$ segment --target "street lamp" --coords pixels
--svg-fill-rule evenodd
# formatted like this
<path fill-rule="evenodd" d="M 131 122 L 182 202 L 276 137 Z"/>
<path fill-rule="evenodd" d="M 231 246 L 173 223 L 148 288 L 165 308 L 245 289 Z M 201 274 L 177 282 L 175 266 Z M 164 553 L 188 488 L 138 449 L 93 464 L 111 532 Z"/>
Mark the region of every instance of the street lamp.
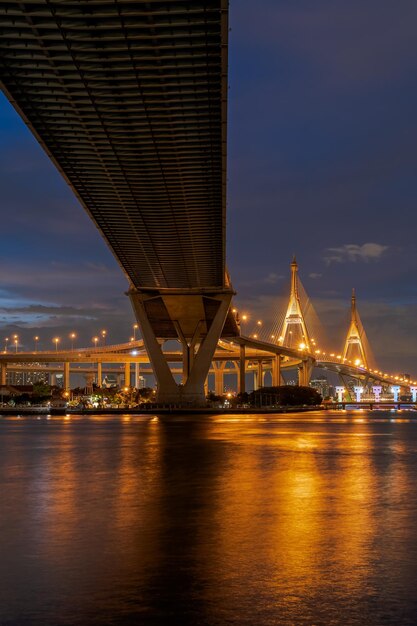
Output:
<path fill-rule="evenodd" d="M 133 341 L 136 341 L 136 331 L 138 328 L 138 324 L 134 324 L 133 326 L 133 330 L 134 334 Z"/>
<path fill-rule="evenodd" d="M 39 339 L 39 336 L 35 336 L 34 339 L 34 347 L 36 353 L 37 351 Z"/>
<path fill-rule="evenodd" d="M 102 330 L 101 333 L 101 334 L 103 341 L 103 346 L 104 346 L 106 342 L 106 338 L 107 332 L 106 330 Z"/>
<path fill-rule="evenodd" d="M 69 337 L 70 337 L 71 343 L 71 349 L 73 352 L 74 348 L 74 341 L 76 337 L 76 333 L 72 332 Z"/>
<path fill-rule="evenodd" d="M 97 342 L 98 344 L 99 338 L 96 336 L 92 338 L 93 344 L 94 342 L 95 347 L 97 347 Z"/>
<path fill-rule="evenodd" d="M 59 344 L 60 339 L 57 337 L 56 336 L 53 340 L 53 341 L 55 344 L 55 349 L 57 353 L 58 342 Z"/>
<path fill-rule="evenodd" d="M 7 352 L 7 348 L 9 340 L 9 339 L 7 336 L 5 339 L 5 345 L 4 352 Z"/>
<path fill-rule="evenodd" d="M 18 338 L 16 334 L 14 337 L 15 350 L 17 354 L 18 348 Z"/>

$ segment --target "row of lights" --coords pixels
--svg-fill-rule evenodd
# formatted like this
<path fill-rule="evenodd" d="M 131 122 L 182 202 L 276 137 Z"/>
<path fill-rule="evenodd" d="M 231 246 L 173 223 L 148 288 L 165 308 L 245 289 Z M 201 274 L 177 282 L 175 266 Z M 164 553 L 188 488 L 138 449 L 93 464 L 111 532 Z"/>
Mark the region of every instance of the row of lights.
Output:
<path fill-rule="evenodd" d="M 100 336 L 96 336 L 92 337 L 92 342 L 95 348 L 99 343 L 101 337 L 103 346 L 106 344 L 107 330 L 100 330 Z M 15 347 L 15 352 L 18 353 L 19 341 L 19 336 L 16 334 L 12 336 L 12 342 Z M 71 342 L 71 350 L 74 350 L 74 343 L 77 336 L 76 332 L 71 332 L 68 336 Z M 34 351 L 37 352 L 39 344 L 40 337 L 36 335 L 33 337 L 34 345 Z M 52 342 L 55 346 L 55 350 L 58 351 L 58 346 L 61 341 L 61 337 L 53 337 Z M 130 341 L 136 341 L 136 333 L 138 329 L 138 324 L 133 324 L 133 337 L 130 337 Z M 3 352 L 7 353 L 10 343 L 10 337 L 5 338 L 4 348 Z"/>

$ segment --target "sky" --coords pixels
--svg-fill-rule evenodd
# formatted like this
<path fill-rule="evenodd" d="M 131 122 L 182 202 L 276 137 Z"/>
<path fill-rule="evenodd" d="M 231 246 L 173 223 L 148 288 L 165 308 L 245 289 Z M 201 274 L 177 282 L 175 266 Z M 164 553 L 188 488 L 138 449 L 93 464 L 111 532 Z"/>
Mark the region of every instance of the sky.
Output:
<path fill-rule="evenodd" d="M 319 317 L 327 346 L 339 350 L 347 330 L 351 290 L 355 286 L 361 315 L 377 364 L 384 370 L 417 373 L 417 208 L 417 40 L 415 33 L 417 10 L 416 0 L 297 0 L 230 0 L 229 71 L 227 258 L 239 309 L 267 325 L 280 315 L 289 287 L 289 264 L 296 253 L 302 282 Z M 3 338 L 17 332 L 23 346 L 31 350 L 35 334 L 41 336 L 39 347 L 50 348 L 53 337 L 61 337 L 61 346 L 69 345 L 68 333 L 77 331 L 79 344 L 86 345 L 104 328 L 108 331 L 108 342 L 130 339 L 134 316 L 125 293 L 128 283 L 96 229 L 57 171 L 4 97 L 0 95 L 0 212 L 2 228 L 0 252 L 0 350 Z"/>

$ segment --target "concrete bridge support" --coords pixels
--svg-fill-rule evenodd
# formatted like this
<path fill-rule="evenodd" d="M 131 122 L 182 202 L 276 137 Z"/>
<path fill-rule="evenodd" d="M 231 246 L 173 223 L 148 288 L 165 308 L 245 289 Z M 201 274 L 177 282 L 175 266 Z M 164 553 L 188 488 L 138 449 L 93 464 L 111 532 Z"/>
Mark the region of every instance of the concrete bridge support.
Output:
<path fill-rule="evenodd" d="M 313 361 L 310 359 L 303 359 L 301 364 L 299 365 L 298 374 L 298 384 L 301 386 L 308 386 L 310 382 L 313 369 Z"/>
<path fill-rule="evenodd" d="M 221 396 L 224 392 L 224 370 L 227 363 L 218 362 L 214 362 L 215 388 L 215 394 Z"/>
<path fill-rule="evenodd" d="M 281 385 L 281 355 L 278 354 L 273 357 L 272 364 L 272 386 L 276 387 Z"/>
<path fill-rule="evenodd" d="M 125 363 L 124 370 L 124 384 L 126 387 L 130 387 L 131 385 L 131 370 L 130 363 Z"/>
<path fill-rule="evenodd" d="M 1 366 L 0 373 L 0 381 L 1 385 L 6 385 L 7 383 L 7 363 L 3 363 Z"/>
<path fill-rule="evenodd" d="M 245 346 L 241 344 L 240 349 L 239 369 L 238 390 L 239 393 L 245 393 L 246 389 L 246 359 L 245 361 L 246 353 Z"/>
<path fill-rule="evenodd" d="M 128 293 L 142 332 L 144 343 L 157 381 L 158 389 L 157 402 L 199 406 L 205 406 L 204 385 L 218 341 L 221 335 L 229 309 L 232 296 L 231 290 L 222 293 L 198 294 L 185 290 L 145 293 L 131 287 Z M 164 328 L 174 329 L 183 347 L 183 385 L 177 385 L 164 354 L 159 340 L 172 336 Z M 210 308 L 209 318 L 204 312 Z M 163 325 L 160 321 L 164 315 Z M 152 312 L 158 310 L 158 315 Z M 206 316 L 203 320 L 202 313 Z"/>
<path fill-rule="evenodd" d="M 64 362 L 63 367 L 64 371 L 63 372 L 63 385 L 64 391 L 70 391 L 70 363 L 68 362 Z"/>
<path fill-rule="evenodd" d="M 97 364 L 97 385 L 100 389 L 102 386 L 103 377 L 102 370 L 102 364 L 103 363 L 99 362 Z"/>

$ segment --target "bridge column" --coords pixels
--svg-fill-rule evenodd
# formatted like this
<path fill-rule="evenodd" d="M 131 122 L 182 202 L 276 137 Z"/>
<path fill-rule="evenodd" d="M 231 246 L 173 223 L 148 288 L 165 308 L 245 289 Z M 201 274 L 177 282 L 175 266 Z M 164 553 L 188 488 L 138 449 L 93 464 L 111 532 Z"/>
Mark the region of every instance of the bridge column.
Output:
<path fill-rule="evenodd" d="M 135 372 L 134 377 L 134 387 L 137 389 L 141 388 L 140 387 L 140 367 L 139 362 L 137 362 L 135 363 L 134 372 Z"/>
<path fill-rule="evenodd" d="M 7 363 L 2 363 L 0 373 L 0 381 L 3 386 L 7 384 Z"/>
<path fill-rule="evenodd" d="M 263 384 L 263 364 L 262 360 L 258 360 L 257 369 L 257 389 L 262 388 Z"/>
<path fill-rule="evenodd" d="M 50 385 L 52 386 L 56 386 L 56 372 L 55 374 L 54 372 L 50 374 Z"/>
<path fill-rule="evenodd" d="M 361 386 L 354 386 L 354 388 L 353 389 L 356 396 L 356 402 L 360 403 L 361 399 L 361 396 L 364 390 L 365 389 Z"/>
<path fill-rule="evenodd" d="M 100 389 L 102 386 L 103 377 L 102 372 L 102 364 L 103 363 L 99 362 L 97 364 L 97 385 Z"/>
<path fill-rule="evenodd" d="M 211 295 L 191 293 L 187 290 L 171 290 L 167 293 L 145 293 L 131 287 L 128 293 L 138 321 L 140 325 L 144 342 L 158 385 L 158 402 L 205 406 L 204 385 L 229 309 L 233 291 L 229 291 Z M 160 313 L 166 316 L 165 331 L 167 324 L 174 328 L 184 348 L 184 340 L 187 344 L 189 349 L 184 369 L 188 374 L 185 384 L 177 385 L 158 339 L 157 330 L 162 328 L 159 318 L 150 316 L 153 305 Z M 210 315 L 206 320 L 201 319 L 206 307 L 210 306 Z M 145 306 L 149 302 L 149 309 Z"/>
<path fill-rule="evenodd" d="M 372 385 L 372 391 L 374 395 L 375 402 L 380 402 L 380 397 L 382 390 L 382 386 L 378 385 L 374 385 L 373 387 Z"/>
<path fill-rule="evenodd" d="M 64 391 L 69 391 L 70 389 L 70 363 L 68 362 L 64 362 L 63 383 Z"/>
<path fill-rule="evenodd" d="M 277 387 L 281 385 L 281 355 L 277 354 L 273 356 L 272 365 L 272 386 Z"/>
<path fill-rule="evenodd" d="M 301 386 L 308 386 L 310 382 L 312 370 L 313 370 L 313 362 L 309 359 L 303 359 L 303 360 L 299 367 L 298 372 L 299 372 L 298 383 Z"/>
<path fill-rule="evenodd" d="M 246 389 L 246 359 L 245 361 L 246 354 L 246 350 L 244 345 L 240 346 L 239 370 L 239 376 L 238 393 L 245 393 Z"/>
<path fill-rule="evenodd" d="M 124 385 L 128 387 L 132 386 L 131 385 L 131 370 L 130 363 L 126 362 L 124 368 Z"/>
<path fill-rule="evenodd" d="M 393 385 L 391 388 L 391 390 L 394 396 L 394 402 L 398 402 L 399 398 L 399 395 L 401 387 L 398 385 Z"/>
<path fill-rule="evenodd" d="M 340 403 L 344 402 L 343 401 L 343 396 L 345 391 L 345 387 L 343 386 L 336 386 L 335 389 L 337 396 L 337 401 Z"/>
<path fill-rule="evenodd" d="M 224 394 L 224 371 L 226 363 L 217 363 L 216 361 L 214 370 L 215 376 L 215 394 L 220 396 Z"/>

